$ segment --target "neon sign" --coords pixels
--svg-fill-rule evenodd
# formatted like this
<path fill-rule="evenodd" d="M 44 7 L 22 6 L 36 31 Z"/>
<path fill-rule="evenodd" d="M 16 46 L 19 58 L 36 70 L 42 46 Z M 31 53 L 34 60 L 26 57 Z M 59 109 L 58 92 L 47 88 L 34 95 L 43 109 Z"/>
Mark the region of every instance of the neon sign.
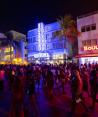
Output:
<path fill-rule="evenodd" d="M 34 54 L 34 58 L 45 57 L 48 59 L 49 59 L 49 54 L 47 53 L 37 53 L 39 54 Z"/>
<path fill-rule="evenodd" d="M 94 45 L 96 46 L 87 46 L 89 47 L 85 46 L 84 47 L 84 51 L 97 50 L 98 50 L 98 45 Z"/>
<path fill-rule="evenodd" d="M 45 32 L 45 28 L 43 23 L 38 23 L 38 50 L 41 51 L 47 50 L 46 49 L 46 45 Z"/>

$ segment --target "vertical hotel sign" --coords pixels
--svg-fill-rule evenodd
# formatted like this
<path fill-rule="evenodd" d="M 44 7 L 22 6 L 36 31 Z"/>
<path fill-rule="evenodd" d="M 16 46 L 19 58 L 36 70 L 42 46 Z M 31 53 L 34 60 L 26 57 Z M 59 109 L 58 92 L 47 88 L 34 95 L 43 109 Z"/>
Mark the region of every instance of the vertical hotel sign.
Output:
<path fill-rule="evenodd" d="M 96 46 L 84 46 L 84 51 L 89 51 L 94 50 L 98 50 L 98 45 L 94 45 Z"/>
<path fill-rule="evenodd" d="M 46 50 L 46 45 L 45 32 L 45 28 L 43 23 L 38 23 L 38 51 L 42 51 Z"/>

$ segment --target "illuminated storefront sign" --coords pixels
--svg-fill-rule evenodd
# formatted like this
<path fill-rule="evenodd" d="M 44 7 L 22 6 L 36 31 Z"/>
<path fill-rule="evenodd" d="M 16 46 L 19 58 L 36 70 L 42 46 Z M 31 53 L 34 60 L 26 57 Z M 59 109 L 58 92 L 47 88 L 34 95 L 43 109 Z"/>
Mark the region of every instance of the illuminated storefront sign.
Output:
<path fill-rule="evenodd" d="M 39 54 L 34 54 L 34 58 L 47 57 L 45 58 L 49 59 L 49 54 L 47 53 L 37 53 Z"/>
<path fill-rule="evenodd" d="M 96 46 L 87 46 L 89 47 L 85 46 L 84 47 L 84 51 L 93 50 L 98 50 L 98 45 L 94 45 Z"/>

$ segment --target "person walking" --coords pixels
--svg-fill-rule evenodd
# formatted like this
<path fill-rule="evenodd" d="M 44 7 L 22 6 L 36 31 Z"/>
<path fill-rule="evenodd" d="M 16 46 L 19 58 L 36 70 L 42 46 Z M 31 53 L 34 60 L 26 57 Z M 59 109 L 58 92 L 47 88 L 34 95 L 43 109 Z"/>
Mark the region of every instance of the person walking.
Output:
<path fill-rule="evenodd" d="M 72 106 L 71 111 L 73 115 L 75 113 L 76 105 L 76 104 L 81 103 L 85 110 L 88 111 L 88 109 L 85 104 L 84 100 L 82 96 L 83 88 L 83 82 L 80 76 L 79 69 L 77 67 L 73 67 L 75 68 L 72 68 L 72 74 L 71 79 L 72 77 L 71 84 L 72 98 Z"/>
<path fill-rule="evenodd" d="M 5 72 L 2 66 L 0 68 L 0 92 L 3 92 L 4 86 L 5 73 Z"/>
<path fill-rule="evenodd" d="M 97 103 L 98 101 L 97 99 L 96 99 L 98 91 L 98 68 L 93 68 L 92 72 L 91 73 L 91 78 L 92 76 L 91 83 L 91 88 L 92 102 L 92 106 L 91 107 L 93 111 L 95 108 L 96 101 Z"/>

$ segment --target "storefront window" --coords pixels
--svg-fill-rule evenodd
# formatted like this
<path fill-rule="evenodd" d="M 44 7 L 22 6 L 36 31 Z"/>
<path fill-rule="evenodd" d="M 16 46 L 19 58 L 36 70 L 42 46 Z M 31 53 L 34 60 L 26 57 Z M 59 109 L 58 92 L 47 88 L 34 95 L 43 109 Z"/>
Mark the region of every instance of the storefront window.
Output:
<path fill-rule="evenodd" d="M 80 63 L 83 64 L 88 63 L 86 64 L 92 63 L 90 64 L 94 63 L 94 64 L 98 63 L 98 57 L 85 57 L 87 58 L 82 58 L 80 59 Z"/>
<path fill-rule="evenodd" d="M 53 54 L 53 59 L 64 59 L 64 55 L 62 54 L 55 54 L 54 56 Z"/>

